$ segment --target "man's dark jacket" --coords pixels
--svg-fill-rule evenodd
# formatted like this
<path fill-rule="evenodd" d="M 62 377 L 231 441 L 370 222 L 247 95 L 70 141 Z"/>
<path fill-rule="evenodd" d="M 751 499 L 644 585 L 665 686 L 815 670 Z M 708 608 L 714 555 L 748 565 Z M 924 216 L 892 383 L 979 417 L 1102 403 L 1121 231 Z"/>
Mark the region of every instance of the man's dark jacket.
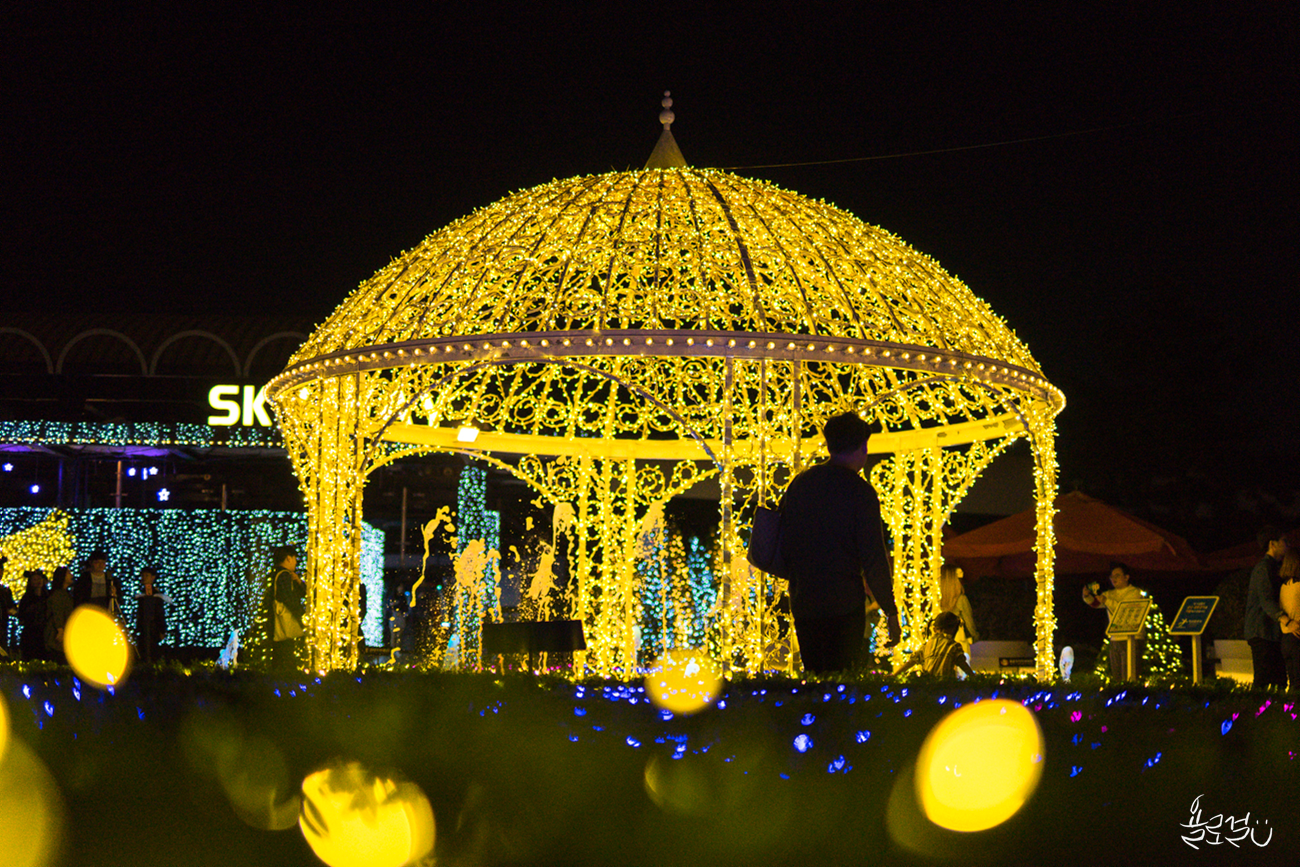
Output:
<path fill-rule="evenodd" d="M 893 594 L 885 566 L 879 506 L 874 491 L 861 475 L 848 467 L 828 461 L 805 470 L 791 482 L 782 499 L 780 525 L 782 557 L 790 577 L 791 610 L 796 619 L 834 617 L 863 611 L 865 602 L 864 577 L 869 581 L 872 593 L 886 613 L 894 614 Z"/>

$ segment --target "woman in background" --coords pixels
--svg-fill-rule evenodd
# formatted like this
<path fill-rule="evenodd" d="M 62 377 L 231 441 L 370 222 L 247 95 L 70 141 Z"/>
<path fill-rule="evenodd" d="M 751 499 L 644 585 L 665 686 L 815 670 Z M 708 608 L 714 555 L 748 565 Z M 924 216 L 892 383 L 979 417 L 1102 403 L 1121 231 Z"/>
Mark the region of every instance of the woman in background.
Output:
<path fill-rule="evenodd" d="M 940 612 L 949 611 L 957 615 L 961 622 L 961 627 L 956 634 L 956 640 L 962 647 L 963 652 L 969 657 L 972 644 L 980 638 L 975 626 L 972 608 L 962 583 L 963 572 L 960 567 L 945 565 L 940 570 Z"/>
<path fill-rule="evenodd" d="M 64 633 L 66 623 L 75 607 L 72 591 L 74 581 L 71 571 L 66 567 L 59 567 L 54 571 L 51 582 L 51 590 L 45 605 L 46 616 L 44 634 L 46 658 L 63 664 L 67 662 L 64 650 Z"/>
<path fill-rule="evenodd" d="M 26 586 L 18 607 L 21 630 L 19 644 L 22 659 L 30 661 L 45 658 L 45 607 L 48 594 L 46 576 L 39 570 L 30 570 L 25 572 Z"/>
<path fill-rule="evenodd" d="M 143 663 L 152 664 L 157 661 L 158 645 L 165 633 L 166 627 L 163 607 L 165 598 L 156 588 L 157 570 L 152 567 L 141 568 L 141 593 L 137 596 L 136 625 L 138 658 Z"/>
<path fill-rule="evenodd" d="M 271 642 L 271 669 L 277 672 L 287 672 L 298 668 L 300 652 L 304 643 L 302 621 L 304 610 L 305 582 L 295 571 L 297 563 L 296 552 L 292 547 L 282 546 L 273 551 L 274 570 L 264 601 Z"/>

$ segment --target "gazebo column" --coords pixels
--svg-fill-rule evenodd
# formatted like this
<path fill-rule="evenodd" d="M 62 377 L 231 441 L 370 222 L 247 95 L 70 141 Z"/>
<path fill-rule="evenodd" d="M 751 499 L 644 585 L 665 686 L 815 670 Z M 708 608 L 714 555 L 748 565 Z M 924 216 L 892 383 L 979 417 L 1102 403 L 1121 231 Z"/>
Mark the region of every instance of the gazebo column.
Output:
<path fill-rule="evenodd" d="M 737 484 L 734 421 L 736 407 L 737 379 L 755 375 L 755 370 L 727 355 L 721 373 L 719 429 L 721 449 L 719 453 L 719 569 L 724 601 L 719 611 L 723 629 L 723 662 L 727 670 L 736 665 L 750 675 L 761 672 L 765 649 L 762 632 L 763 590 L 761 576 L 748 564 L 744 543 L 740 535 L 741 523 L 738 519 L 737 501 L 748 493 Z"/>
<path fill-rule="evenodd" d="M 872 479 L 880 499 L 882 518 L 889 529 L 892 543 L 893 591 L 900 618 L 901 638 L 894 650 L 895 661 L 900 662 L 909 654 L 919 648 L 925 637 L 924 630 L 938 604 L 937 583 L 934 579 L 941 564 L 941 533 L 946 514 L 941 507 L 942 496 L 938 479 L 943 463 L 942 449 L 930 447 L 896 453 L 872 471 Z"/>
<path fill-rule="evenodd" d="M 299 464 L 299 476 L 307 510 L 307 541 L 305 577 L 307 588 L 307 605 L 304 626 L 309 668 L 317 672 L 355 668 L 358 615 L 357 586 L 360 570 L 362 476 L 360 470 L 365 444 L 357 435 L 357 384 L 355 376 L 344 376 L 324 384 L 317 423 L 306 431 L 311 441 L 307 459 Z"/>

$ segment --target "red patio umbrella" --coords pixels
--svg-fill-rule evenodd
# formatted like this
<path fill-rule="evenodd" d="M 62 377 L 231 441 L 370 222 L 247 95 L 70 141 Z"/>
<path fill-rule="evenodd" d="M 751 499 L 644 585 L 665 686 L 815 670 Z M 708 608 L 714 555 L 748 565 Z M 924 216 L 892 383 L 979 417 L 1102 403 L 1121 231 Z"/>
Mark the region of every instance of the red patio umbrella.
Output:
<path fill-rule="evenodd" d="M 1202 568 L 1199 558 L 1183 538 L 1080 492 L 1071 492 L 1055 500 L 1056 574 L 1088 574 L 1109 571 L 1111 561 L 1118 561 L 1133 569 L 1165 571 L 1197 571 Z M 943 552 L 946 559 L 960 562 L 964 570 L 973 576 L 998 575 L 1009 577 L 1033 575 L 1035 567 L 1035 512 L 1031 509 L 1008 517 L 944 542 Z"/>
<path fill-rule="evenodd" d="M 1205 560 L 1206 569 L 1214 571 L 1234 571 L 1240 569 L 1253 567 L 1263 555 L 1256 540 L 1252 540 L 1206 555 Z M 1286 541 L 1290 547 L 1300 546 L 1300 527 L 1286 534 Z"/>

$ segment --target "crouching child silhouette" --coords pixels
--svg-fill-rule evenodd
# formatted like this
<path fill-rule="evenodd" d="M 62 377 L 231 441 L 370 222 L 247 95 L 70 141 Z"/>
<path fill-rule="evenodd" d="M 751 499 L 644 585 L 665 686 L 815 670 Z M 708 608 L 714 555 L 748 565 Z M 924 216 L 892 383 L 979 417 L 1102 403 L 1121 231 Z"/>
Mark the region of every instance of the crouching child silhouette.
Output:
<path fill-rule="evenodd" d="M 942 677 L 954 677 L 956 668 L 962 669 L 967 676 L 974 675 L 961 646 L 954 638 L 961 624 L 961 620 L 954 612 L 946 611 L 941 613 L 933 620 L 933 634 L 920 649 L 915 652 L 900 666 L 892 673 L 896 676 L 919 664 L 924 672 Z"/>

